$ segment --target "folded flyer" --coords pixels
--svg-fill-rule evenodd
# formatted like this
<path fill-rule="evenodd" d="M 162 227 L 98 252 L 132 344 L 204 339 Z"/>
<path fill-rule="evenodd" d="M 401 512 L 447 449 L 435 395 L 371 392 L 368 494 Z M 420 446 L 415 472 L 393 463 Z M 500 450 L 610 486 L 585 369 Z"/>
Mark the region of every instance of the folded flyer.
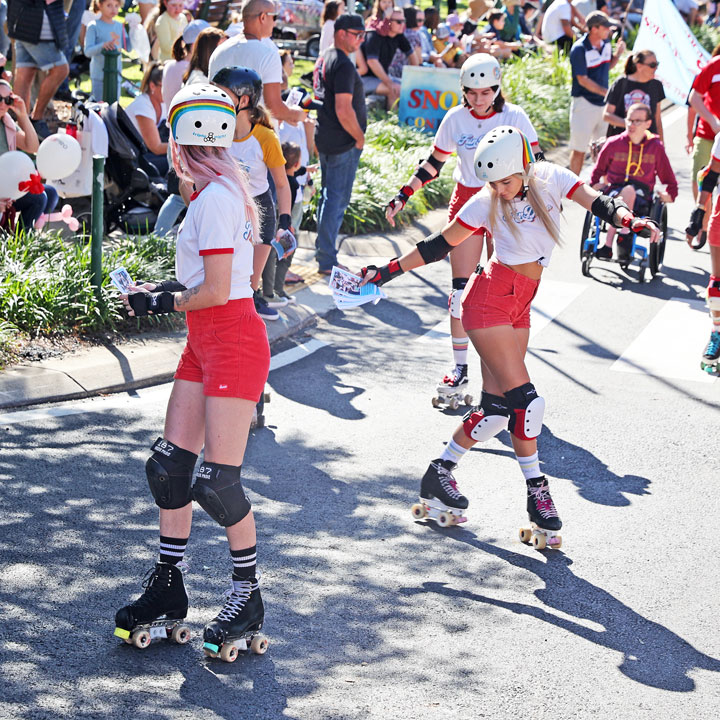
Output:
<path fill-rule="evenodd" d="M 355 307 L 371 302 L 375 304 L 388 296 L 377 285 L 370 283 L 360 286 L 362 278 L 334 265 L 330 278 L 329 283 L 336 306 L 340 309 Z"/>

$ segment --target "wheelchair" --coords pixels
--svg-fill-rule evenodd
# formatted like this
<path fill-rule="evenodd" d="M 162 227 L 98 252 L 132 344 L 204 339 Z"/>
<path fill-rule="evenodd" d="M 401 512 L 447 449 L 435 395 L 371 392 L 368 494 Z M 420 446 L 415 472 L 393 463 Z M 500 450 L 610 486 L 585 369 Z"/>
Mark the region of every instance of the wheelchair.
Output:
<path fill-rule="evenodd" d="M 605 258 L 597 258 L 595 252 L 601 245 L 601 235 L 607 231 L 607 224 L 591 213 L 587 212 L 583 226 L 580 247 L 581 270 L 584 276 L 590 277 L 590 267 L 593 262 L 615 263 L 619 264 L 623 270 L 627 270 L 632 263 L 637 262 L 639 284 L 645 282 L 647 269 L 650 271 L 650 279 L 654 278 L 661 268 L 663 263 L 668 232 L 667 208 L 655 193 L 649 203 L 636 203 L 636 209 L 639 215 L 644 216 L 643 210 L 647 211 L 647 216 L 656 223 L 660 230 L 660 234 L 657 243 L 649 243 L 649 247 L 639 244 L 637 233 L 631 233 L 623 237 L 623 245 L 626 241 L 631 243 L 628 259 Z"/>

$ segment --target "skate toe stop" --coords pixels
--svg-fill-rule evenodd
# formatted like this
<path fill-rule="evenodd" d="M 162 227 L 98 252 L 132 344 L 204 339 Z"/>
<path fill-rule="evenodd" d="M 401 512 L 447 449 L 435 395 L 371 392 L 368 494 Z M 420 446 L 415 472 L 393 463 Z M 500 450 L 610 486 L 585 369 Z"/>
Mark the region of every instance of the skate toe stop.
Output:
<path fill-rule="evenodd" d="M 205 642 L 203 646 L 203 648 L 208 650 L 214 653 L 218 653 L 219 649 L 219 646 L 215 644 L 207 642 Z"/>
<path fill-rule="evenodd" d="M 124 640 L 128 640 L 131 634 L 128 630 L 118 627 L 116 627 L 114 631 L 114 635 L 119 637 Z"/>

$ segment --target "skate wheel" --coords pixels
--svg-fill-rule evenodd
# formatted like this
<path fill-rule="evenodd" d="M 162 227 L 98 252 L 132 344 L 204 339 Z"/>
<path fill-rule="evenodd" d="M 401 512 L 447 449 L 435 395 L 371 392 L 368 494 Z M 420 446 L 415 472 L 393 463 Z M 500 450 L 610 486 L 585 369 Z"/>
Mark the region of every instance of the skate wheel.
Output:
<path fill-rule="evenodd" d="M 413 517 L 417 520 L 421 520 L 427 516 L 427 511 L 424 505 L 417 503 L 412 506 L 410 510 Z"/>
<path fill-rule="evenodd" d="M 265 392 L 263 395 L 263 399 L 265 403 L 270 403 L 271 401 L 271 393 L 269 392 Z"/>
<path fill-rule="evenodd" d="M 465 395 L 464 400 L 464 404 L 469 407 L 473 405 L 473 400 L 474 400 L 473 396 L 469 395 Z"/>
<path fill-rule="evenodd" d="M 185 644 L 189 642 L 191 635 L 190 628 L 184 625 L 179 625 L 174 627 L 171 634 L 171 638 L 175 643 L 180 644 Z"/>
<path fill-rule="evenodd" d="M 537 550 L 544 550 L 546 547 L 546 537 L 544 534 L 535 532 L 532 537 L 532 541 L 533 547 Z"/>
<path fill-rule="evenodd" d="M 437 517 L 436 522 L 439 527 L 450 527 L 453 523 L 453 517 L 451 513 L 441 512 Z"/>
<path fill-rule="evenodd" d="M 433 397 L 431 401 L 432 402 L 432 406 L 435 408 L 439 407 L 441 403 L 441 401 L 439 397 Z"/>
<path fill-rule="evenodd" d="M 136 647 L 142 649 L 148 647 L 151 642 L 151 637 L 150 633 L 146 630 L 140 630 L 133 633 L 132 638 L 132 644 Z"/>
<path fill-rule="evenodd" d="M 256 424 L 256 428 L 260 428 L 260 429 L 265 427 L 265 419 L 264 415 L 259 415 L 257 418 Z"/>
<path fill-rule="evenodd" d="M 520 541 L 526 544 L 530 542 L 532 537 L 532 533 L 530 529 L 526 528 L 521 528 L 519 531 L 519 537 Z"/>
<path fill-rule="evenodd" d="M 269 641 L 267 637 L 263 635 L 255 635 L 252 639 L 250 646 L 251 651 L 256 654 L 260 655 L 264 654 L 267 650 L 269 645 Z"/>
<path fill-rule="evenodd" d="M 451 410 L 457 410 L 459 407 L 459 402 L 457 398 L 456 397 L 452 397 L 449 402 L 448 405 Z"/>
<path fill-rule="evenodd" d="M 222 661 L 230 663 L 234 662 L 238 656 L 238 649 L 233 645 L 224 644 L 221 648 L 220 653 L 220 657 Z"/>

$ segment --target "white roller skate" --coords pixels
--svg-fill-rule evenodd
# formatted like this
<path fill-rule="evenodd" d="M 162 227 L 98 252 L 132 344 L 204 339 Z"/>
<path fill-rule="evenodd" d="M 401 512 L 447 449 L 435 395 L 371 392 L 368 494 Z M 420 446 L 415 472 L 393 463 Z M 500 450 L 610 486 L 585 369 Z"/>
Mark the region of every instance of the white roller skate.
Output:
<path fill-rule="evenodd" d="M 463 514 L 468 506 L 468 499 L 460 493 L 457 487 L 457 483 L 451 471 L 454 467 L 454 462 L 438 459 L 431 462 L 421 482 L 420 501 L 411 507 L 411 515 L 417 520 L 428 518 L 434 520 L 439 527 L 448 527 L 466 522 L 467 518 Z"/>
<path fill-rule="evenodd" d="M 437 388 L 437 394 L 432 399 L 432 403 L 433 407 L 439 407 L 444 403 L 452 410 L 457 410 L 462 402 L 467 406 L 473 406 L 473 396 L 467 393 L 469 382 L 467 364 L 459 364 L 447 375 L 445 375 L 442 381 Z"/>

